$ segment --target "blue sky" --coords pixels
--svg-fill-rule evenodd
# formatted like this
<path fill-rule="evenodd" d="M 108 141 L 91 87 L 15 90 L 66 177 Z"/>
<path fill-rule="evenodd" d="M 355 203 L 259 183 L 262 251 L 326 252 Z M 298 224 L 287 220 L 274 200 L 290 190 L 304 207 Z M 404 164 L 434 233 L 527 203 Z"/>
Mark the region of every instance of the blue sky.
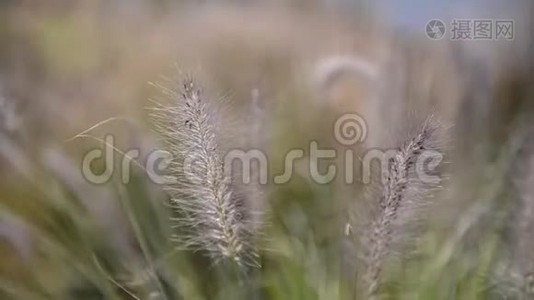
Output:
<path fill-rule="evenodd" d="M 513 19 L 517 14 L 519 4 L 523 1 L 489 0 L 409 0 L 404 1 L 394 0 L 376 0 L 375 3 L 384 10 L 390 21 L 399 26 L 405 26 L 412 29 L 424 28 L 427 22 L 432 19 L 440 19 L 449 24 L 453 18 L 470 18 L 475 19 L 479 18 L 498 19 Z"/>

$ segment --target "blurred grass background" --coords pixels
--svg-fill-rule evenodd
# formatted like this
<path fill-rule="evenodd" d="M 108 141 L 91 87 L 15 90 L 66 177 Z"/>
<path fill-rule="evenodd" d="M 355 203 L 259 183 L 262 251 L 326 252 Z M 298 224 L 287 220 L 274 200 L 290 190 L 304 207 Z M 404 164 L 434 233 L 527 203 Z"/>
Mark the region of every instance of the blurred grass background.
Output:
<path fill-rule="evenodd" d="M 214 5 L 203 1 L 138 0 L 134 1 L 6 1 L 0 3 L 0 299 L 351 299 L 358 295 L 352 258 L 345 256 L 344 231 L 348 212 L 362 199 L 363 183 L 345 185 L 340 177 L 328 185 L 315 184 L 308 178 L 305 163 L 296 165 L 296 174 L 287 185 L 266 185 L 265 212 L 267 221 L 259 242 L 262 268 L 251 270 L 246 285 L 225 266 L 213 266 L 202 254 L 176 250 L 169 238 L 172 234 L 168 196 L 138 168 L 129 184 L 121 184 L 119 173 L 106 185 L 92 185 L 81 176 L 82 155 L 102 144 L 92 139 L 67 140 L 104 119 L 120 117 L 90 132 L 98 139 L 113 133 L 119 149 L 141 149 L 140 163 L 152 149 L 158 149 L 158 137 L 153 134 L 145 107 L 158 91 L 148 83 L 178 72 L 192 72 L 213 97 L 231 99 L 229 107 L 237 125 L 227 136 L 234 141 L 256 121 L 247 116 L 251 103 L 257 100 L 266 120 L 253 145 L 267 151 L 272 174 L 281 174 L 286 151 L 296 148 L 307 149 L 310 140 L 317 140 L 321 146 L 342 149 L 331 133 L 337 116 L 354 111 L 367 118 L 371 147 L 387 147 L 419 119 L 432 113 L 451 126 L 446 153 L 446 181 L 423 233 L 413 245 L 417 253 L 391 263 L 382 299 L 520 299 L 529 286 L 506 271 L 514 266 L 516 238 L 512 233 L 524 192 L 515 187 L 532 172 L 533 94 L 533 36 L 531 31 L 534 6 L 530 1 L 514 1 L 502 11 L 496 0 L 481 9 L 470 3 L 472 18 L 514 18 L 516 34 L 514 41 L 432 41 L 425 36 L 423 27 L 407 27 L 396 19 L 421 19 L 422 11 L 396 12 L 391 3 L 360 1 L 221 1 Z M 366 63 L 376 74 L 343 70 L 321 81 L 321 66 L 342 57 Z M 463 9 L 460 2 L 429 1 L 448 8 L 450 14 Z M 417 1 L 405 1 L 407 6 L 417 6 Z M 355 151 L 365 151 L 359 144 Z"/>

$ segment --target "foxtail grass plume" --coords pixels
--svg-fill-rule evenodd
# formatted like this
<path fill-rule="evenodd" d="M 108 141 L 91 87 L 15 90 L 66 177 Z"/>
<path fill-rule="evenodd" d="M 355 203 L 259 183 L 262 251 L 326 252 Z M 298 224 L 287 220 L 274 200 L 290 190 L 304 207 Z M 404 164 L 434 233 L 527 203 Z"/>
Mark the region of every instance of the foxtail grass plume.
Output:
<path fill-rule="evenodd" d="M 366 247 L 365 264 L 363 279 L 367 290 L 367 294 L 370 299 L 376 299 L 383 275 L 384 262 L 393 252 L 394 244 L 405 235 L 409 236 L 402 227 L 418 214 L 414 211 L 425 204 L 427 193 L 436 187 L 435 183 L 423 183 L 416 172 L 416 165 L 420 163 L 419 159 L 424 151 L 436 150 L 436 132 L 439 125 L 430 118 L 425 123 L 418 133 L 402 145 L 388 161 L 387 171 L 378 189 L 378 200 L 378 206 L 376 214 L 366 229 L 364 246 Z"/>
<path fill-rule="evenodd" d="M 532 185 L 534 181 L 534 153 L 531 149 L 527 149 L 528 155 L 522 176 L 516 180 L 516 184 L 518 191 L 520 205 L 516 220 L 515 229 L 515 242 L 513 254 L 515 261 L 515 266 L 517 274 L 521 299 L 532 299 L 534 296 L 534 209 L 534 189 Z"/>
<path fill-rule="evenodd" d="M 250 242 L 252 226 L 247 222 L 243 208 L 233 190 L 229 173 L 225 172 L 223 159 L 217 132 L 215 110 L 210 102 L 205 99 L 192 79 L 188 78 L 183 81 L 182 90 L 178 91 L 159 86 L 165 95 L 171 99 L 170 104 L 157 103 L 151 113 L 156 129 L 164 139 L 164 143 L 172 158 L 167 168 L 167 174 L 172 180 L 163 186 L 170 195 L 173 206 L 176 210 L 176 217 L 173 218 L 177 231 L 175 239 L 183 247 L 197 251 L 205 251 L 216 261 L 232 261 L 241 266 L 255 264 L 256 255 Z"/>

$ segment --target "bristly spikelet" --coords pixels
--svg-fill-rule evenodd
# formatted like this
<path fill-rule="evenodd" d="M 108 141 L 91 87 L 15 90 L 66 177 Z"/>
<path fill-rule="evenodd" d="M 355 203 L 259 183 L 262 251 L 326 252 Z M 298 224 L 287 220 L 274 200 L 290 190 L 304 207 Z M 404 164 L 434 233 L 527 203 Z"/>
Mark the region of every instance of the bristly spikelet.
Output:
<path fill-rule="evenodd" d="M 174 238 L 185 248 L 207 252 L 216 261 L 230 260 L 242 266 L 255 263 L 256 255 L 250 244 L 250 227 L 233 191 L 230 176 L 224 171 L 224 162 L 217 135 L 214 112 L 202 96 L 200 90 L 189 77 L 184 81 L 180 92 L 160 86 L 164 93 L 171 98 L 171 105 L 157 103 L 151 114 L 156 129 L 163 138 L 166 149 L 173 157 L 167 169 L 167 173 L 172 180 L 164 184 L 164 188 L 168 191 L 177 215 L 174 220 L 178 232 Z"/>
<path fill-rule="evenodd" d="M 516 181 L 516 185 L 519 197 L 519 208 L 516 217 L 516 223 L 514 227 L 514 232 L 513 255 L 515 263 L 514 268 L 518 279 L 516 283 L 522 299 L 532 299 L 534 296 L 534 189 L 532 185 L 534 181 L 534 153 L 532 149 L 526 149 L 527 153 L 526 161 Z"/>
<path fill-rule="evenodd" d="M 419 207 L 425 205 L 427 193 L 436 188 L 437 182 L 423 182 L 420 176 L 416 171 L 416 165 L 420 163 L 419 159 L 425 151 L 436 151 L 436 133 L 438 126 L 430 117 L 416 135 L 402 145 L 389 160 L 382 182 L 378 189 L 378 196 L 372 201 L 378 201 L 378 206 L 375 215 L 368 225 L 364 228 L 365 234 L 363 245 L 366 249 L 364 257 L 365 268 L 363 272 L 363 279 L 368 295 L 371 299 L 376 298 L 383 276 L 383 263 L 393 252 L 394 245 L 404 237 L 410 235 L 403 226 L 412 221 Z M 437 151 L 431 154 L 436 155 Z"/>

